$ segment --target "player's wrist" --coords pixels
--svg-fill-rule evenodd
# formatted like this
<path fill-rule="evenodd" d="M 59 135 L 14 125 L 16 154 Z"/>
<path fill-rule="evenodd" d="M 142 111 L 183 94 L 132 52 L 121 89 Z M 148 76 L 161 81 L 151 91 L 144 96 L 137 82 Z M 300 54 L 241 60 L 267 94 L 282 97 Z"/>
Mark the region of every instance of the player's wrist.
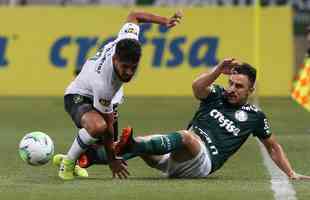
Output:
<path fill-rule="evenodd" d="M 292 170 L 288 172 L 287 175 L 290 179 L 294 179 L 296 177 L 297 173 L 294 171 Z"/>

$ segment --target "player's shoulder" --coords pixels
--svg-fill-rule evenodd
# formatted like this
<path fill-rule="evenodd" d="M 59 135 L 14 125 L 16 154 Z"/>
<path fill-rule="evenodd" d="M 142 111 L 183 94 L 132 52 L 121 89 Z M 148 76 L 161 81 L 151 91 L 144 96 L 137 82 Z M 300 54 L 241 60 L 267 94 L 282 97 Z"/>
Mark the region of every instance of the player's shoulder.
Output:
<path fill-rule="evenodd" d="M 252 113 L 258 117 L 265 117 L 265 115 L 263 111 L 258 106 L 248 103 L 244 105 L 241 108 L 241 110 L 245 111 L 249 113 Z"/>
<path fill-rule="evenodd" d="M 119 40 L 127 38 L 136 39 L 138 40 L 138 36 L 139 36 L 140 29 L 139 25 L 136 24 L 131 22 L 126 22 L 122 27 L 119 32 L 118 35 L 117 40 Z"/>
<path fill-rule="evenodd" d="M 140 28 L 139 25 L 131 22 L 127 22 L 125 23 L 124 23 L 120 31 L 120 33 L 128 34 L 129 33 L 137 35 L 140 33 L 138 32 Z"/>
<path fill-rule="evenodd" d="M 246 112 L 251 112 L 259 114 L 263 112 L 255 105 L 248 103 L 246 104 L 241 107 L 241 110 L 248 111 Z"/>
<path fill-rule="evenodd" d="M 212 84 L 211 86 L 210 84 L 209 90 L 210 88 L 210 93 L 213 94 L 223 94 L 224 90 L 225 89 L 221 86 L 216 84 Z"/>

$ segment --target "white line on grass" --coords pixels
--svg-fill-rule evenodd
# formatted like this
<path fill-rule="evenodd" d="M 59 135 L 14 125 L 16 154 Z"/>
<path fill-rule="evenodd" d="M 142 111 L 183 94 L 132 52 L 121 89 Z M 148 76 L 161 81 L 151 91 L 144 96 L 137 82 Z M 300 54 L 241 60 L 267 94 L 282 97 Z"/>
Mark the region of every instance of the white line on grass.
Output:
<path fill-rule="evenodd" d="M 271 159 L 267 151 L 261 142 L 258 139 L 258 141 L 263 158 L 264 162 L 265 167 L 266 166 L 271 177 L 271 188 L 274 192 L 274 194 L 275 200 L 297 200 L 296 193 L 293 187 L 289 181 L 287 176 L 277 167 Z"/>

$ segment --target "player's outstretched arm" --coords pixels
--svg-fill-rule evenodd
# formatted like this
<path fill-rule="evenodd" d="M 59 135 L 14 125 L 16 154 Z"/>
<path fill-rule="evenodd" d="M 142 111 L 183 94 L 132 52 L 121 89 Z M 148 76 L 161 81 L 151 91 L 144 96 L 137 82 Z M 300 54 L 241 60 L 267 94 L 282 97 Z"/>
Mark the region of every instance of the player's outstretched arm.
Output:
<path fill-rule="evenodd" d="M 127 22 L 130 22 L 138 24 L 139 23 L 154 23 L 162 25 L 168 27 L 166 28 L 171 28 L 175 26 L 179 23 L 180 23 L 183 15 L 181 11 L 177 11 L 175 14 L 170 17 L 166 18 L 168 17 L 161 16 L 154 14 L 146 12 L 140 11 L 133 11 L 128 15 L 127 20 Z"/>
<path fill-rule="evenodd" d="M 113 120 L 114 115 L 111 113 L 106 113 L 108 114 L 103 114 L 103 116 L 106 122 L 107 126 L 107 130 L 104 135 L 103 145 L 104 145 L 107 155 L 109 166 L 112 172 L 113 178 L 117 177 L 121 179 L 126 178 L 130 175 L 129 171 L 128 170 L 127 163 L 121 158 L 117 157 L 115 152 L 114 149 L 114 137 Z"/>
<path fill-rule="evenodd" d="M 274 136 L 269 137 L 269 138 L 261 140 L 264 145 L 266 148 L 269 154 L 272 159 L 276 164 L 290 179 L 295 180 L 310 180 L 310 176 L 307 176 L 296 173 L 291 166 L 291 165 L 283 149 L 279 143 L 276 140 Z"/>
<path fill-rule="evenodd" d="M 232 68 L 240 64 L 241 63 L 237 60 L 233 58 L 226 58 L 217 65 L 209 72 L 205 72 L 198 76 L 193 82 L 192 87 L 194 95 L 196 98 L 201 99 L 205 98 L 209 95 L 210 91 L 209 85 L 210 86 L 221 74 L 225 74 L 228 75 L 232 73 Z"/>

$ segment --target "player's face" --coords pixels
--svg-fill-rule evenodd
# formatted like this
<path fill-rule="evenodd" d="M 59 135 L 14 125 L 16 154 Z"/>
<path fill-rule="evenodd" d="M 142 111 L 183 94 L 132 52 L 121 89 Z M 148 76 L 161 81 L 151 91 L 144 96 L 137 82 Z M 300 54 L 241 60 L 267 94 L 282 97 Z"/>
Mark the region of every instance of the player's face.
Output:
<path fill-rule="evenodd" d="M 114 63 L 116 72 L 121 80 L 121 81 L 125 82 L 129 82 L 131 80 L 135 73 L 137 69 L 138 65 L 138 63 L 122 62 L 116 59 Z"/>
<path fill-rule="evenodd" d="M 228 86 L 226 90 L 227 94 L 227 99 L 229 103 L 236 105 L 242 105 L 246 103 L 249 96 L 252 92 L 254 90 L 247 76 L 242 74 L 232 74 L 229 78 Z"/>

